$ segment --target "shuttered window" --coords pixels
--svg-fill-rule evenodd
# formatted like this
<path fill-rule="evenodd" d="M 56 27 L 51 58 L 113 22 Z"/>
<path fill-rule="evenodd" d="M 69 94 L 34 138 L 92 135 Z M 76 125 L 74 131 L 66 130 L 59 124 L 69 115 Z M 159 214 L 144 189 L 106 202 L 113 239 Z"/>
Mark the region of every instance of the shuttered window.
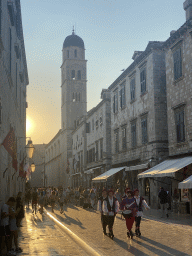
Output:
<path fill-rule="evenodd" d="M 135 122 L 131 124 L 131 139 L 132 147 L 136 147 L 136 122 Z"/>
<path fill-rule="evenodd" d="M 177 142 L 184 142 L 185 140 L 185 129 L 184 114 L 184 109 L 180 109 L 182 110 L 176 110 L 175 115 L 176 128 L 177 138 Z"/>
<path fill-rule="evenodd" d="M 119 151 L 119 129 L 118 129 L 114 131 L 114 135 L 115 145 L 115 153 L 118 153 Z"/>
<path fill-rule="evenodd" d="M 141 119 L 141 124 L 142 138 L 142 144 L 146 144 L 148 142 L 147 129 L 147 117 Z"/>
<path fill-rule="evenodd" d="M 121 109 L 125 107 L 125 102 L 126 104 L 125 99 L 125 85 L 122 85 L 120 92 L 120 105 Z"/>
<path fill-rule="evenodd" d="M 113 102 L 113 112 L 116 113 L 117 113 L 118 109 L 118 93 L 117 89 L 114 93 Z"/>
<path fill-rule="evenodd" d="M 140 80 L 141 90 L 141 94 L 145 93 L 146 91 L 146 68 L 145 68 L 141 70 L 140 75 Z"/>
<path fill-rule="evenodd" d="M 131 101 L 135 99 L 135 78 L 132 78 L 130 84 L 130 89 Z"/>
<path fill-rule="evenodd" d="M 122 149 L 125 150 L 126 148 L 126 127 L 122 127 Z"/>
<path fill-rule="evenodd" d="M 181 48 L 179 48 L 173 52 L 174 68 L 174 79 L 176 80 L 182 76 L 182 59 L 181 52 Z"/>

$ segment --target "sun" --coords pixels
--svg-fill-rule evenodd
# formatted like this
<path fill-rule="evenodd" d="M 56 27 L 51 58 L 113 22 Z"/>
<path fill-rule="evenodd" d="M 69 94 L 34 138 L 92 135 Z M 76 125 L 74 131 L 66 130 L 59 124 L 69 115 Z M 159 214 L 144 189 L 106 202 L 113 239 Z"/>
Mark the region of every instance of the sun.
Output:
<path fill-rule="evenodd" d="M 26 123 L 26 131 L 27 133 L 32 131 L 33 127 L 33 125 L 32 120 L 28 117 L 27 116 Z"/>

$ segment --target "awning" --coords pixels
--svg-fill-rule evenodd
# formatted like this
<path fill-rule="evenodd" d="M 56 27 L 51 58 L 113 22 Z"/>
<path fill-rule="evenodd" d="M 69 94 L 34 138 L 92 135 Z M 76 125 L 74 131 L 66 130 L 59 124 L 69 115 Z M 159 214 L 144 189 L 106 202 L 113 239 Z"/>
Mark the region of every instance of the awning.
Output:
<path fill-rule="evenodd" d="M 75 173 L 70 176 L 75 176 L 80 174 L 80 171 L 79 173 Z"/>
<path fill-rule="evenodd" d="M 92 179 L 93 182 L 104 182 L 110 177 L 120 171 L 128 167 L 126 166 L 122 167 L 120 167 L 111 169 L 104 173 Z"/>
<path fill-rule="evenodd" d="M 86 174 L 90 174 L 94 172 L 94 170 L 93 169 L 89 169 L 89 170 L 83 172 Z"/>
<path fill-rule="evenodd" d="M 142 164 L 133 166 L 127 167 L 126 171 L 140 170 L 148 168 L 148 163 L 144 163 L 146 164 Z"/>
<path fill-rule="evenodd" d="M 186 179 L 178 184 L 178 188 L 181 189 L 192 189 L 192 175 L 190 176 Z"/>
<path fill-rule="evenodd" d="M 84 171 L 85 174 L 89 174 L 94 173 L 95 170 L 102 168 L 102 166 L 97 166 L 99 167 L 94 167 L 88 170 Z"/>
<path fill-rule="evenodd" d="M 159 164 L 151 168 L 150 169 L 139 174 L 138 175 L 138 179 L 142 178 L 163 177 L 175 177 L 175 172 L 192 163 L 192 157 L 183 157 L 185 158 L 172 159 L 166 160 Z"/>

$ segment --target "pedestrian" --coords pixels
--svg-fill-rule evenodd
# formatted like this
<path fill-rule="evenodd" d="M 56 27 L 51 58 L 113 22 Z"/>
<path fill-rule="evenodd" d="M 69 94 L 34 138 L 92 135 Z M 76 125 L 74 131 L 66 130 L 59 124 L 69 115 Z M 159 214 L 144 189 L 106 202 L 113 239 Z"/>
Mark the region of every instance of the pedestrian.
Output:
<path fill-rule="evenodd" d="M 27 205 L 29 209 L 29 204 L 31 200 L 31 193 L 30 189 L 28 189 L 25 194 L 25 200 L 27 204 Z"/>
<path fill-rule="evenodd" d="M 43 208 L 45 204 L 45 197 L 43 191 L 42 192 L 41 190 L 40 195 L 38 198 L 38 203 L 40 206 L 39 212 L 42 214 L 43 214 Z"/>
<path fill-rule="evenodd" d="M 35 215 L 37 210 L 38 195 L 38 194 L 35 188 L 34 189 L 32 193 L 32 212 L 36 211 L 35 212 Z"/>
<path fill-rule="evenodd" d="M 162 186 L 161 188 L 158 195 L 160 201 L 161 213 L 161 218 L 163 218 L 166 214 L 167 218 L 169 217 L 167 209 L 168 208 L 167 205 L 168 201 L 168 197 L 167 193 L 164 189 Z"/>
<path fill-rule="evenodd" d="M 61 189 L 59 196 L 60 212 L 62 215 L 63 211 L 63 205 L 65 201 L 66 196 L 66 192 L 65 194 Z"/>
<path fill-rule="evenodd" d="M 18 194 L 16 198 L 16 217 L 17 227 L 22 227 L 21 222 L 24 217 L 24 208 L 22 198 L 22 192 L 18 192 Z"/>
<path fill-rule="evenodd" d="M 114 221 L 115 217 L 117 213 L 119 210 L 119 205 L 118 200 L 114 197 L 114 193 L 112 189 L 111 188 L 108 192 L 108 196 L 103 202 L 103 214 L 107 216 L 107 221 L 109 232 L 109 236 L 112 240 L 114 237 L 113 229 Z"/>
<path fill-rule="evenodd" d="M 15 250 L 12 248 L 11 251 L 12 252 L 21 253 L 22 251 L 22 250 L 18 245 L 18 230 L 16 216 L 18 216 L 19 211 L 20 213 L 20 209 L 19 207 L 16 213 L 15 210 L 13 206 L 10 206 L 10 213 L 9 220 L 10 234 L 11 232 L 10 239 L 11 239 L 10 244 L 11 242 L 11 248 L 12 246 L 12 243 L 14 239 Z"/>
<path fill-rule="evenodd" d="M 103 230 L 103 234 L 106 235 L 107 235 L 106 230 L 106 226 L 107 228 L 108 222 L 107 215 L 104 215 L 103 212 L 102 205 L 103 207 L 103 202 L 107 197 L 107 190 L 105 189 L 103 189 L 101 197 L 100 196 L 98 202 L 97 206 L 97 210 L 101 213 L 101 221 Z"/>
<path fill-rule="evenodd" d="M 122 201 L 120 205 L 120 210 L 124 211 L 123 212 L 123 216 L 125 217 L 127 230 L 127 236 L 133 238 L 133 236 L 132 227 L 135 220 L 136 213 L 137 209 L 136 200 L 135 200 L 133 192 L 129 189 L 128 189 L 124 192 L 126 192 L 126 196 Z"/>
<path fill-rule="evenodd" d="M 136 201 L 137 207 L 137 212 L 135 218 L 135 232 L 136 236 L 141 236 L 140 228 L 141 218 L 143 215 L 143 207 L 147 210 L 151 209 L 150 208 L 143 197 L 139 195 L 139 191 L 140 190 L 136 189 L 134 191 L 134 197 Z"/>
<path fill-rule="evenodd" d="M 67 201 L 68 203 L 71 202 L 70 198 L 71 190 L 69 186 L 68 186 L 66 190 L 67 197 Z"/>
<path fill-rule="evenodd" d="M 77 205 L 80 197 L 80 193 L 78 189 L 78 187 L 75 191 L 75 203 L 77 207 Z"/>
<path fill-rule="evenodd" d="M 95 200 L 96 196 L 95 191 L 92 189 L 90 192 L 90 198 L 91 208 L 94 209 Z"/>
<path fill-rule="evenodd" d="M 122 201 L 121 194 L 118 188 L 115 193 L 115 196 L 119 203 L 119 205 Z"/>
<path fill-rule="evenodd" d="M 7 202 L 2 205 L 1 212 L 1 234 L 3 238 L 5 241 L 6 246 L 7 250 L 7 256 L 10 255 L 15 255 L 15 253 L 11 251 L 11 235 L 9 223 L 9 219 L 11 211 L 10 212 L 10 207 L 14 207 L 14 205 L 16 201 L 14 197 L 10 197 Z"/>
<path fill-rule="evenodd" d="M 54 212 L 55 203 L 56 199 L 56 195 L 55 190 L 53 190 L 51 196 L 50 195 L 51 207 L 53 214 Z"/>

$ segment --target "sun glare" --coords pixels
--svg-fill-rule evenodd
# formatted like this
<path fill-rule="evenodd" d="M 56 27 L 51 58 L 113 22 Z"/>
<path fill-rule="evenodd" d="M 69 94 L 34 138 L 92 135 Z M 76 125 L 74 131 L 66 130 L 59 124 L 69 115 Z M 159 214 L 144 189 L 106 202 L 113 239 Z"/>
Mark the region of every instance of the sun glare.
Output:
<path fill-rule="evenodd" d="M 26 122 L 26 131 L 27 133 L 32 131 L 33 126 L 32 121 L 29 117 L 27 117 Z"/>

